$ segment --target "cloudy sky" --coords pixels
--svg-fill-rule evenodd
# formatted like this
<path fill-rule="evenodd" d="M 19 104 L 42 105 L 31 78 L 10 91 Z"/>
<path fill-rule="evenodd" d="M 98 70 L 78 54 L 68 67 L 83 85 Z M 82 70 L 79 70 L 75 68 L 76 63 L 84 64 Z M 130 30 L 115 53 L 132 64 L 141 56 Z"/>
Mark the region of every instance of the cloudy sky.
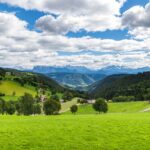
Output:
<path fill-rule="evenodd" d="M 85 66 L 89 68 L 100 68 L 111 65 L 124 66 L 132 68 L 144 67 L 145 66 L 150 66 L 150 0 L 0 0 L 0 67 L 12 67 L 16 68 L 20 67 L 27 68 L 31 68 L 34 66 L 39 65 L 54 66 L 52 65 L 61 66 L 69 65 L 78 66 Z"/>

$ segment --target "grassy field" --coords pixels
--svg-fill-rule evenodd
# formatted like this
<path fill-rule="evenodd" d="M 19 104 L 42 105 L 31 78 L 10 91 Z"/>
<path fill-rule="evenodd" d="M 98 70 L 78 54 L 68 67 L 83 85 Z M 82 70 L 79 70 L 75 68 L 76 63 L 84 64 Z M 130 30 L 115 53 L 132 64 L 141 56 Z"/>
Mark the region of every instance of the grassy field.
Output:
<path fill-rule="evenodd" d="M 150 146 L 150 113 L 138 113 L 136 114 L 115 114 L 93 115 L 71 115 L 49 116 L 32 116 L 28 117 L 22 116 L 0 116 L 0 126 L 1 124 L 0 133 L 0 149 L 3 150 L 50 150 L 149 150 Z"/>
<path fill-rule="evenodd" d="M 25 92 L 32 94 L 34 97 L 36 94 L 36 92 L 34 88 L 32 87 L 26 86 L 28 87 L 24 86 L 26 87 L 19 86 L 21 85 L 15 82 L 9 81 L 2 81 L 0 84 L 0 91 L 1 93 L 5 93 L 7 95 L 4 97 L 2 97 L 6 100 L 15 100 L 20 96 L 24 95 Z M 12 93 L 15 92 L 15 96 L 12 96 Z"/>
<path fill-rule="evenodd" d="M 75 98 L 71 101 L 69 101 L 61 104 L 61 111 L 59 112 L 64 112 L 69 111 L 71 106 L 75 104 L 77 104 L 77 98 Z"/>
<path fill-rule="evenodd" d="M 146 109 L 149 108 L 150 108 L 150 103 L 145 101 L 143 102 L 128 102 L 112 103 L 108 103 L 108 107 L 109 109 L 108 113 L 130 113 L 141 112 Z M 92 105 L 88 104 L 84 104 L 86 105 L 81 105 L 78 107 L 78 111 L 77 114 L 94 114 L 96 113 L 92 107 Z M 69 110 L 68 112 L 65 112 L 65 114 L 71 114 Z"/>

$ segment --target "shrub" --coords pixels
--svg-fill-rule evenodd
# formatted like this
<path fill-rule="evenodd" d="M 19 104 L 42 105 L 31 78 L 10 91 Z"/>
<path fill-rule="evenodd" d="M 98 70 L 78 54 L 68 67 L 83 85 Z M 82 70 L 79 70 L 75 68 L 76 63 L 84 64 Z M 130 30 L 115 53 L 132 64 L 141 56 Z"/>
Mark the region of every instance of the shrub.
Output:
<path fill-rule="evenodd" d="M 123 102 L 134 101 L 135 99 L 135 97 L 133 96 L 118 96 L 116 97 L 115 97 L 111 100 L 114 102 Z"/>
<path fill-rule="evenodd" d="M 5 95 L 4 93 L 0 93 L 1 98 L 2 96 L 6 96 Z"/>
<path fill-rule="evenodd" d="M 70 92 L 65 92 L 62 98 L 67 101 L 73 100 L 71 99 L 74 97 L 72 93 Z"/>
<path fill-rule="evenodd" d="M 74 114 L 78 111 L 78 106 L 77 105 L 73 105 L 70 107 L 70 111 Z"/>

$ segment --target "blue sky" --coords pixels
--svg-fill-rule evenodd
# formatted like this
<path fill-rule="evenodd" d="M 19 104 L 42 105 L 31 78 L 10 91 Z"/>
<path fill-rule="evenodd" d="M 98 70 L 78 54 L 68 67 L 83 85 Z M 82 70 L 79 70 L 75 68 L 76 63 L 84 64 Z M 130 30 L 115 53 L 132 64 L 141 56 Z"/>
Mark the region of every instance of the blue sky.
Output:
<path fill-rule="evenodd" d="M 18 17 L 22 20 L 24 20 L 28 22 L 29 23 L 28 28 L 31 30 L 35 30 L 35 23 L 37 19 L 47 14 L 45 11 L 45 13 L 41 11 L 33 10 L 26 10 L 16 6 L 11 6 L 7 4 L 1 3 L 0 6 L 0 11 L 15 12 L 17 17 Z M 130 38 L 129 34 L 128 36 L 128 31 L 127 29 L 123 30 L 108 30 L 104 32 L 88 32 L 83 29 L 77 32 L 70 32 L 66 34 L 66 36 L 71 37 L 77 37 L 89 36 L 99 38 L 110 38 L 118 40 L 126 38 Z M 148 0 L 136 0 L 138 1 L 132 0 L 128 0 L 121 9 L 121 13 L 125 12 L 128 9 L 136 5 L 146 6 L 144 5 L 148 3 Z"/>
<path fill-rule="evenodd" d="M 17 67 L 25 67 L 29 68 L 38 65 L 62 65 L 60 66 L 69 65 L 82 65 L 88 67 L 101 68 L 110 65 L 120 65 L 128 67 L 141 67 L 150 65 L 149 58 L 150 54 L 148 44 L 149 40 L 150 28 L 149 22 L 144 20 L 150 19 L 147 13 L 150 7 L 148 8 L 149 0 L 110 0 L 106 0 L 106 2 L 100 2 L 100 0 L 95 0 L 95 5 L 90 6 L 90 0 L 83 0 L 83 2 L 78 0 L 74 2 L 74 6 L 72 6 L 72 0 L 68 1 L 62 0 L 55 0 L 53 3 L 47 0 L 39 1 L 32 0 L 28 2 L 16 0 L 8 1 L 10 0 L 0 0 L 0 20 L 3 23 L 8 26 L 0 25 L 0 30 L 6 36 L 5 40 L 14 43 L 9 45 L 5 43 L 4 39 L 0 40 L 1 44 L 0 51 L 1 49 L 0 66 Z M 10 64 L 12 56 L 26 59 L 27 61 L 20 64 L 18 61 Z M 139 18 L 141 14 L 146 14 L 141 21 Z M 132 60 L 131 63 L 124 60 Z M 12 19 L 12 24 L 14 27 L 10 25 Z M 6 27 L 7 31 L 3 32 Z M 146 61 L 141 64 L 142 60 Z M 77 8 L 81 7 L 81 11 Z M 7 61 L 3 61 L 7 57 Z M 142 34 L 137 31 L 139 31 L 145 34 Z"/>

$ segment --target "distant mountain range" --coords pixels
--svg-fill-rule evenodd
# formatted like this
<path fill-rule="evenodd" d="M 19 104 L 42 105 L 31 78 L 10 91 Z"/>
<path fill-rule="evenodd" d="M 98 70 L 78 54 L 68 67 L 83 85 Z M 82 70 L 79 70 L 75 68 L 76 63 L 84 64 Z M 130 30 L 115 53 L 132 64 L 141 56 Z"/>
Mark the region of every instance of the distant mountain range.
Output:
<path fill-rule="evenodd" d="M 142 72 L 150 71 L 150 67 L 146 67 L 134 69 L 120 66 L 110 66 L 95 70 L 93 69 L 89 69 L 85 67 L 79 66 L 65 66 L 61 67 L 55 66 L 35 66 L 32 70 L 28 70 L 28 71 L 45 74 L 46 75 L 52 78 L 61 84 L 68 86 L 75 89 L 79 89 L 91 85 L 96 82 L 103 79 L 108 76 L 110 75 L 119 74 L 136 74 Z"/>
<path fill-rule="evenodd" d="M 79 66 L 66 66 L 62 67 L 54 66 L 50 67 L 52 66 L 46 67 L 48 66 L 36 66 L 31 70 L 29 71 L 36 72 L 45 74 L 52 73 L 72 73 L 89 74 L 103 74 L 107 75 L 120 74 L 136 74 L 140 72 L 143 72 L 150 71 L 150 67 L 137 68 L 137 69 L 130 68 L 119 66 L 110 66 L 95 70 L 93 69 L 89 69 L 85 67 Z"/>

